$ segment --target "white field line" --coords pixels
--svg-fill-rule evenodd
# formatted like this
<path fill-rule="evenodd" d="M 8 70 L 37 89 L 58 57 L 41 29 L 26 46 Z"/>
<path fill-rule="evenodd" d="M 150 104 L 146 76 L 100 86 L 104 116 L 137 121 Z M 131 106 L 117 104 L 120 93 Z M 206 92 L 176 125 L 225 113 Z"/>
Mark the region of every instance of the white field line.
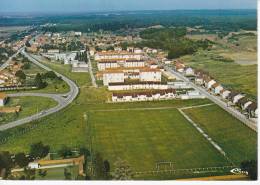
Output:
<path fill-rule="evenodd" d="M 133 111 L 148 110 L 160 110 L 175 109 L 182 109 L 180 110 L 195 108 L 204 107 L 213 105 L 215 104 L 202 104 L 204 105 L 199 105 L 186 107 L 180 108 L 177 106 L 162 107 L 158 107 L 144 108 L 129 108 L 109 109 L 110 110 L 106 109 L 94 110 L 90 110 L 90 112 L 106 112 L 121 111 Z"/>
<path fill-rule="evenodd" d="M 228 162 L 230 162 L 233 166 L 234 164 L 229 158 L 223 149 L 214 141 L 213 140 L 210 136 L 203 131 L 191 118 L 182 111 L 182 109 L 178 109 L 179 111 L 189 122 L 190 123 L 194 126 L 197 131 L 199 131 L 199 132 L 213 147 L 222 155 L 226 158 Z"/>

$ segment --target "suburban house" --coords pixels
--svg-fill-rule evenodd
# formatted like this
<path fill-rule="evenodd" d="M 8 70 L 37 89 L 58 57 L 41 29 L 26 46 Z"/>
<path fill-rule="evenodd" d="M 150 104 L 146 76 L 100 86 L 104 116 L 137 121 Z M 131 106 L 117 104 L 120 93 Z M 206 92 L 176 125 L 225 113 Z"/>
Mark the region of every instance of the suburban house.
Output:
<path fill-rule="evenodd" d="M 209 91 L 211 89 L 216 82 L 216 81 L 212 79 L 212 80 L 207 81 L 206 83 L 206 87 Z"/>
<path fill-rule="evenodd" d="M 235 104 L 241 99 L 246 96 L 239 94 L 237 94 L 237 95 L 233 97 L 233 101 L 231 101 Z"/>
<path fill-rule="evenodd" d="M 245 97 L 244 97 L 240 99 L 239 99 L 237 103 L 238 106 L 243 110 L 245 110 L 245 105 L 247 104 L 246 108 L 249 104 L 247 103 L 249 102 L 253 103 L 250 101 Z"/>
<path fill-rule="evenodd" d="M 258 117 L 258 113 L 257 104 L 254 102 L 250 104 L 246 109 L 247 113 L 248 111 L 249 116 L 253 118 L 257 118 Z"/>
<path fill-rule="evenodd" d="M 32 162 L 29 163 L 28 166 L 30 169 L 40 169 L 38 168 L 44 169 L 45 167 L 47 168 L 51 166 L 60 166 L 64 165 L 69 166 L 73 166 L 77 165 L 78 166 L 79 174 L 82 175 L 84 174 L 84 169 L 85 157 L 83 156 L 81 156 L 77 158 L 62 159 L 54 160 L 40 160 Z"/>
<path fill-rule="evenodd" d="M 181 94 L 180 97 L 182 100 L 195 99 L 205 99 L 205 96 L 201 94 L 199 93 L 201 92 L 195 91 L 187 91 L 186 94 Z"/>
<path fill-rule="evenodd" d="M 231 91 L 227 99 L 232 102 L 234 101 L 234 97 L 238 95 L 239 93 L 233 91 L 232 93 Z"/>
<path fill-rule="evenodd" d="M 216 83 L 212 85 L 212 92 L 215 94 L 219 95 L 220 94 L 220 90 L 221 92 L 224 88 L 218 83 Z"/>
<path fill-rule="evenodd" d="M 181 73 L 183 73 L 185 68 L 185 66 L 182 62 L 178 61 L 176 61 L 174 62 L 175 66 L 175 70 Z"/>
<path fill-rule="evenodd" d="M 4 106 L 6 102 L 8 97 L 7 96 L 5 93 L 0 93 L 0 106 Z"/>
<path fill-rule="evenodd" d="M 224 90 L 220 91 L 220 94 L 223 99 L 228 99 L 229 95 L 230 95 L 231 91 L 227 90 L 222 89 Z"/>
<path fill-rule="evenodd" d="M 195 75 L 194 70 L 190 67 L 185 67 L 184 71 L 184 75 L 187 76 L 194 76 Z"/>

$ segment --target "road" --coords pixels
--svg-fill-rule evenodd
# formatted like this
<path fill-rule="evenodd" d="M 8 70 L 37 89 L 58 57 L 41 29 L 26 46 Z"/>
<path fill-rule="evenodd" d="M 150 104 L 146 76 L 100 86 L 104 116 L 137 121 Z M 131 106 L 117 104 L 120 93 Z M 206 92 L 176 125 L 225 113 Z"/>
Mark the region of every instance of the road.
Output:
<path fill-rule="evenodd" d="M 164 64 L 164 68 L 171 73 L 179 78 L 183 81 L 188 83 L 190 86 L 198 91 L 209 99 L 216 104 L 226 111 L 239 120 L 247 126 L 253 130 L 257 132 L 257 122 L 250 120 L 244 115 L 233 107 L 228 107 L 227 105 L 221 98 L 209 93 L 207 90 L 201 87 L 196 85 L 193 83 L 187 78 L 181 74 L 173 70 L 169 67 L 165 65 Z"/>
<path fill-rule="evenodd" d="M 23 47 L 19 49 L 16 53 L 9 57 L 9 58 L 5 63 L 0 66 L 0 71 L 1 71 L 7 67 L 8 67 L 8 66 L 12 60 L 12 58 L 16 57 L 22 50 L 24 50 L 25 47 Z"/>
<path fill-rule="evenodd" d="M 90 77 L 91 75 L 92 84 L 96 89 L 98 86 L 96 82 L 95 75 L 94 77 L 92 65 L 90 58 L 90 56 L 89 52 L 87 52 L 88 58 L 88 62 Z"/>
<path fill-rule="evenodd" d="M 0 126 L 0 131 L 2 131 L 16 127 L 34 121 L 52 114 L 57 112 L 63 109 L 73 102 L 73 101 L 77 96 L 79 92 L 79 88 L 78 87 L 74 82 L 63 75 L 54 71 L 56 75 L 60 77 L 68 84 L 70 88 L 70 92 L 63 94 L 57 94 L 37 93 L 23 93 L 11 94 L 7 96 L 14 97 L 29 96 L 44 97 L 51 98 L 58 102 L 58 104 L 56 107 L 46 110 L 40 112 L 36 114 L 16 121 L 5 124 Z M 27 53 L 22 48 L 21 53 L 26 57 L 32 62 L 42 68 L 48 71 L 53 71 L 53 70 L 46 66 L 40 63 L 38 60 Z"/>

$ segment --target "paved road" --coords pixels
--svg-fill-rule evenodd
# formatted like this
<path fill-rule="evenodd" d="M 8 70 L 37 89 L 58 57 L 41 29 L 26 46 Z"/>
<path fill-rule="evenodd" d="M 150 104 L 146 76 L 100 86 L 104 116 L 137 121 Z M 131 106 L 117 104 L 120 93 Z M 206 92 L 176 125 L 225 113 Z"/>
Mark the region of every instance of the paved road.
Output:
<path fill-rule="evenodd" d="M 165 69 L 185 82 L 189 83 L 189 85 L 193 88 L 197 90 L 202 94 L 204 95 L 213 102 L 220 106 L 222 108 L 236 118 L 242 122 L 247 126 L 253 130 L 257 132 L 257 122 L 250 120 L 244 115 L 240 112 L 232 107 L 228 107 L 226 103 L 225 102 L 221 100 L 221 98 L 211 94 L 205 89 L 201 87 L 196 85 L 193 83 L 187 78 L 181 74 L 173 70 L 169 67 L 164 65 L 164 67 Z"/>
<path fill-rule="evenodd" d="M 58 104 L 56 107 L 46 110 L 40 112 L 34 115 L 24 118 L 23 119 L 8 123 L 0 126 L 0 131 L 2 131 L 22 125 L 39 119 L 59 111 L 63 109 L 69 105 L 77 96 L 79 92 L 79 89 L 77 85 L 71 80 L 61 74 L 54 71 L 55 72 L 57 76 L 59 76 L 68 84 L 70 88 L 70 92 L 63 94 L 56 94 L 36 93 L 25 93 L 11 94 L 8 96 L 12 97 L 29 96 L 44 97 L 51 98 L 58 102 Z M 27 57 L 30 61 L 44 69 L 48 71 L 52 71 L 52 69 L 42 64 L 36 59 L 27 53 L 23 49 L 21 52 L 23 55 Z"/>
<path fill-rule="evenodd" d="M 23 47 L 17 51 L 14 55 L 10 56 L 8 60 L 3 64 L 0 66 L 0 71 L 1 71 L 7 67 L 9 66 L 10 62 L 11 62 L 13 57 L 16 57 L 23 49 L 24 51 L 24 47 Z"/>
<path fill-rule="evenodd" d="M 91 64 L 90 56 L 89 52 L 87 52 L 88 58 L 89 72 L 91 77 L 92 83 L 92 85 L 96 88 L 99 86 L 97 85 L 95 77 L 93 73 L 92 62 Z"/>

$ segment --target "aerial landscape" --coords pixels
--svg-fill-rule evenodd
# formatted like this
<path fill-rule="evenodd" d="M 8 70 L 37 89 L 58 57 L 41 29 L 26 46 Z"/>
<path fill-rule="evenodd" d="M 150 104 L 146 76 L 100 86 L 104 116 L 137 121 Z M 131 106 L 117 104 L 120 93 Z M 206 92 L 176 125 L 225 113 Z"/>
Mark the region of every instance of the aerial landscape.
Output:
<path fill-rule="evenodd" d="M 231 0 L 225 5 L 223 0 L 215 0 L 211 2 L 200 0 L 195 4 L 188 0 L 184 0 L 180 6 L 175 0 L 127 1 L 111 0 L 111 4 L 106 1 L 98 0 L 94 2 L 79 0 L 64 0 L 64 5 L 58 0 L 36 1 L 24 0 L 24 6 L 17 0 L 4 0 L 0 4 L 0 180 L 62 180 L 215 180 L 237 180 L 250 181 L 257 180 L 258 95 L 257 82 L 258 66 L 257 49 L 257 2 L 249 0 L 239 1 Z"/>

